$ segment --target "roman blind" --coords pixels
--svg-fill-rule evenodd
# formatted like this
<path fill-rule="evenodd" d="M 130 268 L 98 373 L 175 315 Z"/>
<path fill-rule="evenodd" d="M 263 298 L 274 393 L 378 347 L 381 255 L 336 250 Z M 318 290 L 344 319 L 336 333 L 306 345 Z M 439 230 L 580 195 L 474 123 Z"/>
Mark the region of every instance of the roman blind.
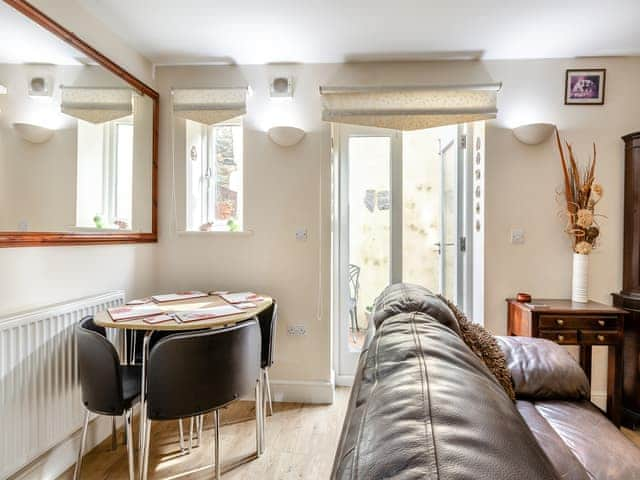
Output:
<path fill-rule="evenodd" d="M 95 88 L 93 87 L 67 87 L 63 86 L 61 89 L 61 110 L 64 114 L 96 124 L 118 119 L 131 115 L 133 110 L 133 90 L 128 88 L 114 87 Z"/>
<path fill-rule="evenodd" d="M 497 94 L 502 84 L 410 86 L 344 86 L 336 87 L 324 86 L 320 87 L 323 106 L 322 119 L 329 122 L 368 126 L 400 130 L 416 130 L 495 118 L 497 114 Z"/>
<path fill-rule="evenodd" d="M 228 88 L 214 88 L 172 89 L 174 114 L 178 117 L 191 120 L 208 125 L 222 122 L 246 114 L 246 99 L 249 87 L 230 87 Z"/>

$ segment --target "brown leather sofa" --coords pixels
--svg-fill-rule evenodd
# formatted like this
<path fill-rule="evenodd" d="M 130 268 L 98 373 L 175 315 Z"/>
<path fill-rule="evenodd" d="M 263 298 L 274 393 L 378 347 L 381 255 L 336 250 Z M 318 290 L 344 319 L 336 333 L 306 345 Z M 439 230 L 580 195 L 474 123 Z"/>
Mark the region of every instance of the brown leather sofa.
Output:
<path fill-rule="evenodd" d="M 387 288 L 376 301 L 373 317 L 375 329 L 361 355 L 334 463 L 332 479 L 416 479 L 457 480 L 616 479 L 625 480 L 640 479 L 640 451 L 588 400 L 589 386 L 585 375 L 573 358 L 560 347 L 544 340 L 507 337 L 498 337 L 511 371 L 518 400 L 514 404 L 486 367 L 461 339 L 457 321 L 448 306 L 425 288 L 397 283 Z"/>

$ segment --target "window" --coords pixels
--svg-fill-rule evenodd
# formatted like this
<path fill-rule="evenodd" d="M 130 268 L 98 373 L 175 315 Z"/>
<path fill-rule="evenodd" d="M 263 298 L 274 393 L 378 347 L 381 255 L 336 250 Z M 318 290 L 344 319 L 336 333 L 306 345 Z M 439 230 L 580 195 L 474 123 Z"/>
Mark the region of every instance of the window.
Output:
<path fill-rule="evenodd" d="M 187 205 L 187 229 L 191 231 L 242 231 L 243 227 L 242 209 L 243 195 L 243 147 L 242 126 L 240 121 L 220 123 L 209 126 L 186 119 Z"/>
<path fill-rule="evenodd" d="M 134 133 L 133 118 L 129 117 L 99 124 L 78 120 L 78 131 L 77 158 L 78 176 L 76 210 L 76 227 L 131 229 L 133 200 L 133 173 Z"/>

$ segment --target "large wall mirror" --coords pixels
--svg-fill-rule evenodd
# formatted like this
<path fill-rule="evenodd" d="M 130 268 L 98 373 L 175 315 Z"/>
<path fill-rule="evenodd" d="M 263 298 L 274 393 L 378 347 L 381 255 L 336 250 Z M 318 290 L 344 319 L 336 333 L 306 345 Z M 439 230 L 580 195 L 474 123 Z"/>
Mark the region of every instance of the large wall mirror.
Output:
<path fill-rule="evenodd" d="M 23 0 L 5 0 L 0 6 L 0 246 L 19 246 L 143 242 L 157 241 L 157 154 L 158 94 L 150 88 Z"/>

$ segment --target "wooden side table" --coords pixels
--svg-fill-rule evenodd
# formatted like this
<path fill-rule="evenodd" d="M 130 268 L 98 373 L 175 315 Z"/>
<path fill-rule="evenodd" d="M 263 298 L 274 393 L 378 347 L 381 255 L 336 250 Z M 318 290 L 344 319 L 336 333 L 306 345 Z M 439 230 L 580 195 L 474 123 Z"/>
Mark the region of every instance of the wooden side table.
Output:
<path fill-rule="evenodd" d="M 616 426 L 620 426 L 621 414 L 623 357 L 624 310 L 595 302 L 581 303 L 574 303 L 569 300 L 549 299 L 535 299 L 528 303 L 518 302 L 514 299 L 507 299 L 508 309 L 508 335 L 537 337 L 547 339 L 562 345 L 578 345 L 580 349 L 580 364 L 591 381 L 592 346 L 608 346 L 607 414 Z"/>

